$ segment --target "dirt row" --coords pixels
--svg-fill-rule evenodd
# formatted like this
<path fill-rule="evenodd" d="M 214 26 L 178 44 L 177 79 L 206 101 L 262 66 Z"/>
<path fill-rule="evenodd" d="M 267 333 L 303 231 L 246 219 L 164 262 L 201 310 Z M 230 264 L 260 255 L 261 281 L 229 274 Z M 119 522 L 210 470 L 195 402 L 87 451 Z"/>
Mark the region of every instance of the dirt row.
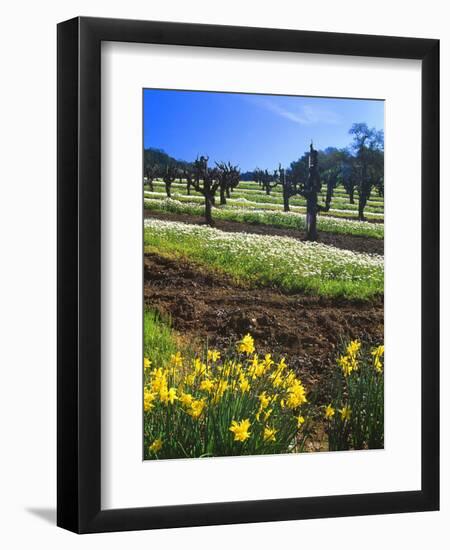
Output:
<path fill-rule="evenodd" d="M 144 260 L 144 298 L 146 306 L 158 309 L 163 314 L 170 315 L 174 328 L 188 340 L 193 341 L 199 337 L 208 338 L 210 345 L 225 349 L 248 332 L 254 336 L 258 351 L 262 353 L 279 353 L 288 357 L 289 364 L 298 371 L 310 387 L 316 386 L 321 391 L 326 392 L 326 381 L 335 365 L 335 357 L 341 342 L 350 338 L 359 338 L 371 343 L 380 343 L 383 339 L 383 299 L 371 302 L 339 300 L 299 295 L 287 295 L 270 288 L 251 288 L 238 285 L 226 276 L 209 271 L 186 261 L 173 260 L 154 254 L 146 254 Z"/>
<path fill-rule="evenodd" d="M 349 235 L 342 235 L 320 231 L 318 241 L 337 248 L 351 250 L 356 252 L 375 253 L 380 255 L 384 255 L 384 241 L 379 239 Z M 241 222 L 237 222 L 222 220 L 215 220 L 215 227 L 223 231 L 230 232 L 243 232 L 255 234 L 285 236 L 302 240 L 305 238 L 305 233 L 294 229 L 284 229 L 262 224 L 252 224 Z M 166 213 L 144 210 L 144 214 L 145 218 L 154 218 L 163 220 L 174 221 L 198 225 L 204 225 L 204 218 L 187 214 Z"/>

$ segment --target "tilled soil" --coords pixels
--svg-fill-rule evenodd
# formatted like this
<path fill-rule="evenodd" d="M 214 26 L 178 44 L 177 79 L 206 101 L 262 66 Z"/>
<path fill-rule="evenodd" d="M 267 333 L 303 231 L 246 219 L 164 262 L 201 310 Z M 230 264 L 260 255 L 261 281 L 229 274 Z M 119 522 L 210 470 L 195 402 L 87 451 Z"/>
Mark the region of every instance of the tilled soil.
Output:
<path fill-rule="evenodd" d="M 322 232 L 319 232 L 318 242 L 331 245 L 337 248 L 351 250 L 356 252 L 375 253 L 380 255 L 384 255 L 384 241 L 380 239 L 347 235 Z M 215 220 L 215 227 L 223 231 L 230 232 L 243 232 L 255 234 L 286 236 L 304 241 L 305 236 L 304 232 L 293 229 L 286 229 L 260 224 L 252 224 L 241 222 L 237 222 L 222 220 Z M 144 210 L 144 214 L 145 218 L 154 218 L 163 220 L 174 221 L 198 225 L 204 225 L 204 218 L 187 214 L 181 214 L 161 212 L 156 212 L 148 210 Z"/>
<path fill-rule="evenodd" d="M 144 297 L 146 306 L 154 308 L 171 317 L 174 328 L 189 340 L 208 338 L 209 345 L 224 349 L 249 332 L 254 336 L 258 352 L 263 353 L 282 354 L 287 357 L 289 365 L 300 373 L 304 382 L 310 387 L 316 387 L 321 400 L 326 399 L 326 381 L 334 368 L 336 355 L 341 341 L 356 338 L 372 343 L 383 341 L 383 299 L 370 302 L 341 300 L 299 295 L 287 295 L 270 288 L 253 288 L 238 285 L 228 277 L 208 270 L 183 260 L 174 260 L 154 254 L 146 254 L 144 260 Z"/>

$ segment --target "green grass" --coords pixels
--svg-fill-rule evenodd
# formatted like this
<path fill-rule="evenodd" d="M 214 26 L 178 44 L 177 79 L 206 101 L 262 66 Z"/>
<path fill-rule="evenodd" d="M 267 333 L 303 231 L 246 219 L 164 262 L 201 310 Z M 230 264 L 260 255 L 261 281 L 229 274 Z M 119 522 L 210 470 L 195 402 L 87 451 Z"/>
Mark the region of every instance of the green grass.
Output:
<path fill-rule="evenodd" d="M 227 207 L 244 207 L 268 210 L 283 211 L 283 201 L 281 197 L 268 196 L 264 195 L 249 195 L 242 193 L 233 193 L 231 199 L 227 199 Z M 326 216 L 350 219 L 356 219 L 358 209 L 357 205 L 344 204 L 337 202 L 333 202 L 333 208 L 329 211 L 320 213 L 322 216 Z M 205 198 L 199 193 L 187 195 L 182 193 L 183 189 L 172 189 L 172 198 L 187 203 L 203 204 Z M 296 212 L 306 212 L 306 203 L 304 199 L 295 197 L 290 199 L 290 210 Z M 383 209 L 369 208 L 365 210 L 365 215 L 367 219 L 379 221 L 384 221 Z M 166 197 L 165 191 L 155 186 L 155 191 L 159 196 L 146 193 L 145 198 L 149 200 L 154 199 L 161 199 Z M 320 200 L 323 204 L 326 198 L 321 198 Z M 239 199 L 245 200 L 239 203 Z"/>
<path fill-rule="evenodd" d="M 201 265 L 227 274 L 238 280 L 244 281 L 255 286 L 274 286 L 288 293 L 302 293 L 332 297 L 340 297 L 366 300 L 383 294 L 384 276 L 383 257 L 355 253 L 316 243 L 302 242 L 291 238 L 239 233 L 227 233 L 208 227 L 156 220 L 146 220 L 144 240 L 146 250 L 184 258 Z"/>
<path fill-rule="evenodd" d="M 216 219 L 260 225 L 269 225 L 275 227 L 305 231 L 305 218 L 303 214 L 294 212 L 286 213 L 281 211 L 271 210 L 259 211 L 242 208 L 214 208 L 212 217 Z M 345 219 L 339 219 L 332 217 L 319 216 L 317 224 L 318 230 L 332 233 L 384 239 L 384 224 L 362 222 Z M 144 206 L 147 210 L 202 216 L 204 215 L 204 207 L 200 204 L 183 203 L 177 200 L 164 200 L 144 199 Z"/>
<path fill-rule="evenodd" d="M 266 196 L 266 192 L 255 182 L 245 182 L 241 181 L 238 187 L 235 188 L 233 192 L 257 193 Z M 349 201 L 349 196 L 345 189 L 341 186 L 337 186 L 334 191 L 334 197 L 341 198 Z M 384 202 L 384 198 L 379 196 L 376 191 L 373 191 L 369 200 L 369 202 L 377 203 L 382 205 Z M 282 190 L 281 186 L 276 186 L 271 191 L 269 196 L 276 195 L 282 196 Z M 177 179 L 173 184 L 173 187 L 183 188 L 186 189 L 186 183 L 184 180 L 181 184 Z M 161 180 L 154 180 L 154 184 L 164 187 L 164 182 Z M 354 199 L 358 200 L 358 193 L 355 188 Z"/>
<path fill-rule="evenodd" d="M 264 191 L 257 187 L 252 188 L 242 187 L 243 183 L 242 181 L 239 186 L 232 193 L 232 199 L 245 199 L 262 205 L 267 203 L 280 205 L 281 209 L 283 202 L 281 188 L 274 188 L 269 196 Z M 338 188 L 335 191 L 331 207 L 333 212 L 323 214 L 328 215 L 344 217 L 357 217 L 358 209 L 357 201 L 358 197 L 355 193 L 355 204 L 350 204 L 348 196 L 344 190 Z M 381 201 L 372 199 L 368 201 L 365 211 L 366 215 L 374 219 L 383 219 L 384 209 L 384 204 L 382 198 Z M 192 189 L 190 195 L 187 195 L 186 184 L 173 183 L 172 186 L 172 192 L 177 194 L 180 200 L 195 200 L 195 197 L 203 198 L 201 194 Z M 304 198 L 299 196 L 295 196 L 290 199 L 291 206 L 305 206 L 306 202 Z M 165 189 L 163 182 L 154 181 L 154 191 L 164 193 Z M 325 194 L 321 193 L 320 201 L 325 202 Z M 340 209 L 345 211 L 340 214 Z M 144 189 L 149 190 L 148 185 Z"/>
<path fill-rule="evenodd" d="M 169 360 L 171 354 L 175 353 L 177 348 L 173 333 L 171 328 L 169 319 L 165 319 L 157 312 L 151 309 L 144 309 L 144 356 L 150 359 L 153 365 L 163 364 Z"/>

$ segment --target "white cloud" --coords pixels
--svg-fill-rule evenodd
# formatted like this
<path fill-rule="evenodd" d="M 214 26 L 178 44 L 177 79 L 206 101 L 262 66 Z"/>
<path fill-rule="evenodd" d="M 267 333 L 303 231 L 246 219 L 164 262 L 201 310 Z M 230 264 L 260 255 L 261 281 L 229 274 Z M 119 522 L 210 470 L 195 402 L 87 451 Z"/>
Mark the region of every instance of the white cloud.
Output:
<path fill-rule="evenodd" d="M 254 104 L 259 106 L 264 109 L 274 113 L 297 124 L 308 126 L 320 123 L 331 124 L 338 124 L 342 121 L 340 115 L 332 111 L 316 105 L 306 103 L 294 109 L 288 109 L 283 106 L 276 99 L 246 96 L 246 99 Z"/>

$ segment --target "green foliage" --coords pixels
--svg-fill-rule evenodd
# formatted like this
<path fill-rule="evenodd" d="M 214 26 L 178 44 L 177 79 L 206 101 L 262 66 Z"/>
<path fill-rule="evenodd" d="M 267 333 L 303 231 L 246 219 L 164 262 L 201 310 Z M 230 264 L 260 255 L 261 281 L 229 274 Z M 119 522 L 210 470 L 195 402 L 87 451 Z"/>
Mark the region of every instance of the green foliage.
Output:
<path fill-rule="evenodd" d="M 181 345 L 168 320 L 151 310 L 146 310 L 144 318 L 144 459 L 201 458 L 215 456 L 252 455 L 304 452 L 308 441 L 316 434 L 314 418 L 319 418 L 319 424 L 324 424 L 328 439 L 327 450 L 370 449 L 383 448 L 384 442 L 383 374 L 382 369 L 383 345 L 371 350 L 363 349 L 359 341 L 350 342 L 338 360 L 339 370 L 333 380 L 331 403 L 323 410 L 309 388 L 305 387 L 283 357 L 258 356 L 257 344 L 249 334 L 225 350 L 210 349 L 206 344 L 201 352 L 195 352 L 186 345 Z"/>
<path fill-rule="evenodd" d="M 329 450 L 368 449 L 376 449 L 383 448 L 384 442 L 384 386 L 383 363 L 384 346 L 379 346 L 371 350 L 362 347 L 360 341 L 354 341 L 349 344 L 342 355 L 338 358 L 339 369 L 334 375 L 331 389 L 332 401 L 325 410 L 327 432 L 328 436 Z"/>
<path fill-rule="evenodd" d="M 160 149 L 150 148 L 144 150 L 144 175 L 147 168 L 155 166 L 162 167 L 172 166 L 183 169 L 188 167 L 191 164 L 183 160 L 178 160 L 174 158 L 169 155 L 164 151 Z"/>
<path fill-rule="evenodd" d="M 260 358 L 256 353 L 253 338 L 247 334 L 237 345 L 222 352 L 205 348 L 203 352 L 194 354 L 185 348 L 180 348 L 169 357 L 148 363 L 149 356 L 144 359 L 144 459 L 191 458 L 213 456 L 254 455 L 295 452 L 303 452 L 309 424 L 301 414 L 307 401 L 305 389 L 299 379 L 282 358 L 274 360 L 270 354 Z M 152 334 L 160 329 L 163 335 L 155 336 L 155 340 L 165 340 L 169 327 L 156 317 L 150 319 Z"/>

